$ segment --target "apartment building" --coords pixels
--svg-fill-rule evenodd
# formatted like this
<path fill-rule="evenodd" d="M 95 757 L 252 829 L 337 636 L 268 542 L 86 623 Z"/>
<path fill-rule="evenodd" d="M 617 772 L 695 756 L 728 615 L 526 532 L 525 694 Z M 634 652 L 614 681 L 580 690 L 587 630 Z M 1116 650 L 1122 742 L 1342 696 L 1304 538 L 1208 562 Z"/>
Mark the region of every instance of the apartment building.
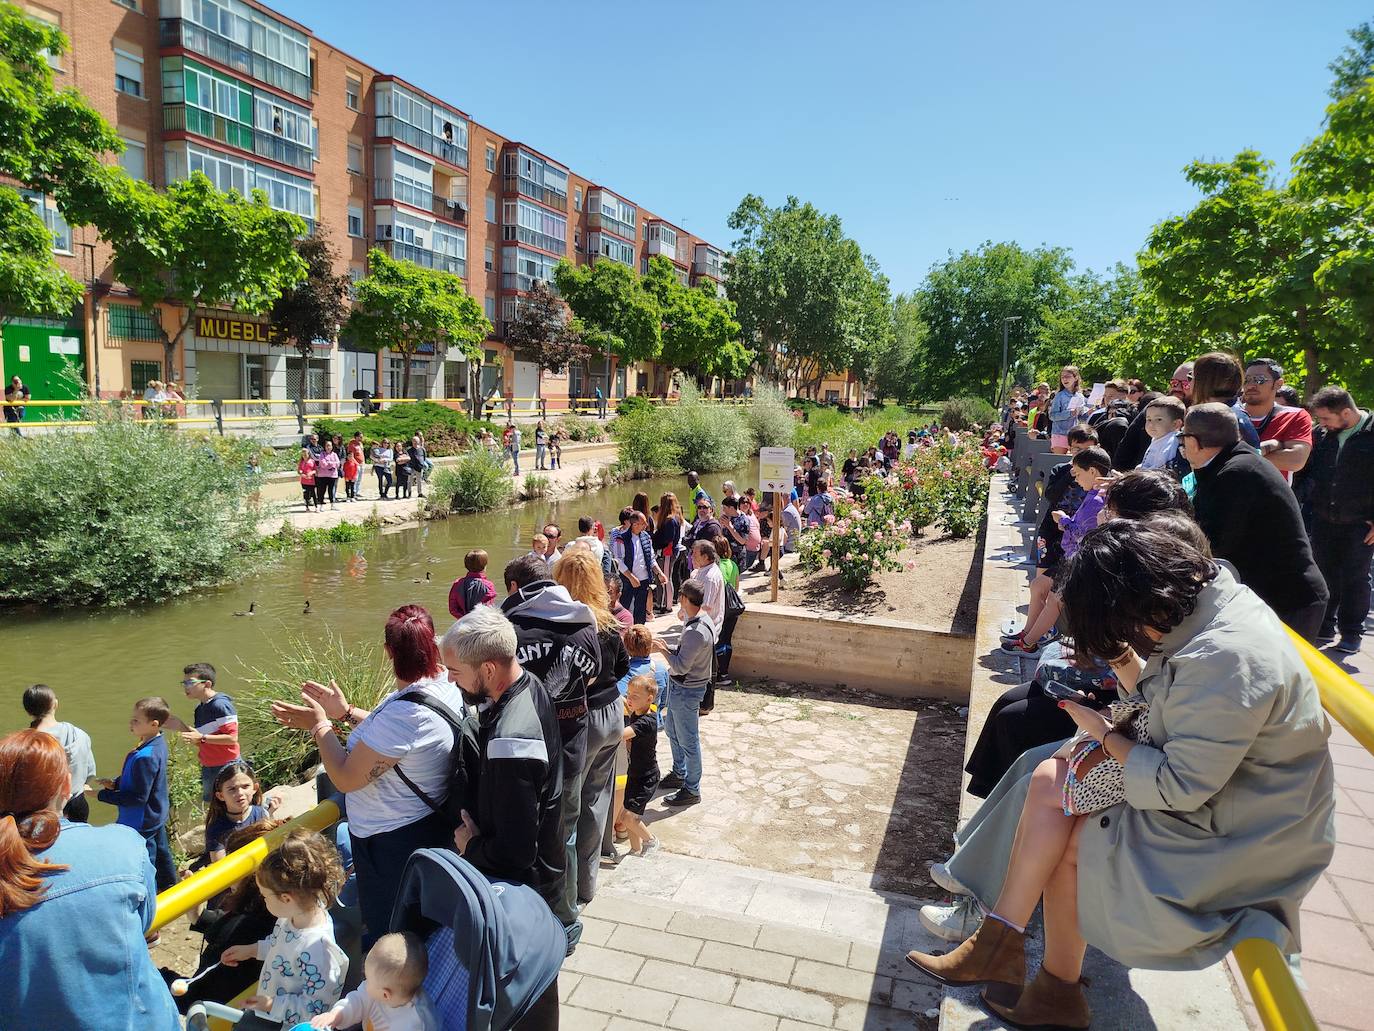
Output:
<path fill-rule="evenodd" d="M 643 273 L 651 255 L 669 258 L 683 283 L 713 282 L 721 291 L 723 252 L 604 184 L 589 181 L 552 156 L 479 123 L 464 108 L 319 39 L 310 29 L 252 0 L 18 0 L 31 16 L 60 28 L 71 41 L 71 52 L 51 59 L 58 87 L 75 86 L 119 132 L 127 149 L 118 159 L 131 174 L 162 187 L 199 169 L 223 190 L 263 189 L 274 207 L 295 213 L 330 238 L 348 275 L 361 278 L 369 247 L 460 275 L 496 329 L 483 348 L 481 387 L 516 397 L 589 396 L 597 386 L 617 394 L 668 391 L 672 372 L 648 362 L 627 370 L 598 359 L 558 375 L 544 374 L 501 341 L 525 294 L 564 258 L 580 263 L 611 259 Z M 21 374 L 38 397 L 61 395 L 55 367 L 78 359 L 90 384 L 106 397 L 141 393 L 148 380 L 163 377 L 160 329 L 110 273 L 111 251 L 90 228 L 69 228 L 50 199 L 29 192 L 29 200 L 52 227 L 59 264 L 88 287 L 83 308 L 69 320 L 26 320 L 6 328 L 0 355 L 4 375 Z M 348 396 L 357 389 L 401 395 L 401 359 L 351 350 L 346 341 L 320 342 L 307 365 L 263 318 L 228 311 L 198 317 L 175 354 L 176 377 L 200 398 L 266 398 Z M 412 363 L 410 396 L 462 398 L 470 383 L 465 360 L 432 348 Z"/>

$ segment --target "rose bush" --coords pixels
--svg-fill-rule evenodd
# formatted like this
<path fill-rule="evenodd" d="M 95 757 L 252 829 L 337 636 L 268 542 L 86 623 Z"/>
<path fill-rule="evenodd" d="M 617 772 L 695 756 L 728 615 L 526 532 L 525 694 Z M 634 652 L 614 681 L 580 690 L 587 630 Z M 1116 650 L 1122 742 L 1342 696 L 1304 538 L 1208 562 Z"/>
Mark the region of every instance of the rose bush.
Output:
<path fill-rule="evenodd" d="M 952 538 L 966 538 L 977 530 L 988 491 L 989 473 L 975 439 L 951 440 L 943 436 L 932 446 L 918 448 L 913 456 L 898 463 L 890 473 L 867 478 L 862 497 L 838 501 L 834 520 L 803 533 L 799 547 L 801 565 L 809 571 L 836 570 L 847 588 L 862 588 L 880 570 L 896 571 L 903 568 L 895 558 L 914 535 L 919 535 L 927 526 L 937 525 Z"/>

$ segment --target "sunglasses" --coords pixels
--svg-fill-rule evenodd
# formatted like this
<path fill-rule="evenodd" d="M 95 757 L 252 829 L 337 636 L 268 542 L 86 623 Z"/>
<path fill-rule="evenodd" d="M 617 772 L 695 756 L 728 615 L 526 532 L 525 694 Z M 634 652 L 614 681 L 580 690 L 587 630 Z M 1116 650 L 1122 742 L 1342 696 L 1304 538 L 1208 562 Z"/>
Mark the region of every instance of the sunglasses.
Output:
<path fill-rule="evenodd" d="M 1192 383 L 1194 378 L 1191 374 L 1185 378 L 1171 378 L 1169 382 L 1171 386 L 1177 386 L 1186 385 Z"/>
<path fill-rule="evenodd" d="M 1270 377 L 1262 375 L 1257 375 L 1253 376 L 1245 376 L 1244 383 L 1248 385 L 1264 385 L 1273 381 Z"/>
<path fill-rule="evenodd" d="M 204 683 L 211 682 L 203 679 L 185 679 L 181 682 L 181 686 L 186 687 L 192 687 Z"/>

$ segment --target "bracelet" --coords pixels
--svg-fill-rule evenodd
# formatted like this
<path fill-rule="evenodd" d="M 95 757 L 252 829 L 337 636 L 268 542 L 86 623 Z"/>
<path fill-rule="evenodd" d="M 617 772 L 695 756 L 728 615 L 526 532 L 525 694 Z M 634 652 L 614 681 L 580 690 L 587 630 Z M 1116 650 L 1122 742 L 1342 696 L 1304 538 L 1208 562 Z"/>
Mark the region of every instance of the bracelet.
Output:
<path fill-rule="evenodd" d="M 322 730 L 327 730 L 332 732 L 333 728 L 332 723 L 328 720 L 321 720 L 310 729 L 310 736 L 312 740 L 316 739 Z"/>

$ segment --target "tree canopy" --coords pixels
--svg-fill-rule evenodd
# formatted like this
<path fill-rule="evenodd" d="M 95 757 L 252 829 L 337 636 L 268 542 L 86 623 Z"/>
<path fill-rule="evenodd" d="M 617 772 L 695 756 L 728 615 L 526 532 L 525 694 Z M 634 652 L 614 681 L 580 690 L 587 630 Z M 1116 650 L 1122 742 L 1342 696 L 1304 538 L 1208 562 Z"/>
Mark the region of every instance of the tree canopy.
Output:
<path fill-rule="evenodd" d="M 673 265 L 665 256 L 650 257 L 647 274 L 643 278 L 644 288 L 657 300 L 661 314 L 661 332 L 662 346 L 658 359 L 697 378 L 698 383 L 709 385 L 711 378 L 736 379 L 746 374 L 755 356 L 740 343 L 740 325 L 734 317 L 735 305 L 727 299 L 720 297 L 712 283 L 703 283 L 691 288 L 682 284 Z"/>
<path fill-rule="evenodd" d="M 564 259 L 555 268 L 555 280 L 559 293 L 584 327 L 584 341 L 593 353 L 604 353 L 608 350 L 627 364 L 656 358 L 660 352 L 662 315 L 657 300 L 645 287 L 639 275 L 627 266 L 608 259 L 599 260 L 590 265 L 577 266 Z"/>
<path fill-rule="evenodd" d="M 283 291 L 272 306 L 272 321 L 292 343 L 304 361 L 311 358 L 316 340 L 333 341 L 349 315 L 348 295 L 350 283 L 349 276 L 335 273 L 337 253 L 329 243 L 322 227 L 318 225 L 314 233 L 295 242 L 295 249 L 305 266 L 305 278 Z M 301 383 L 304 391 L 305 380 L 303 376 Z"/>
<path fill-rule="evenodd" d="M 89 224 L 107 205 L 106 191 L 113 173 L 101 163 L 102 154 L 124 149 L 118 135 L 75 89 L 56 90 L 45 54 L 63 54 L 69 49 L 66 38 L 56 29 L 36 21 L 10 3 L 0 2 L 0 147 L 0 322 L 19 314 L 68 314 L 81 299 L 82 286 L 59 268 L 53 257 L 53 236 L 45 221 L 7 179 L 49 195 L 70 224 Z"/>
<path fill-rule="evenodd" d="M 368 275 L 355 284 L 355 304 L 346 328 L 352 343 L 364 350 L 379 352 L 384 348 L 403 357 L 402 394 L 409 396 L 411 362 L 422 346 L 433 345 L 439 358 L 446 348 L 458 347 L 471 364 L 481 362 L 481 343 L 493 330 L 479 303 L 466 293 L 461 277 L 443 271 L 425 268 L 405 260 L 394 259 L 376 247 L 368 253 Z"/>
<path fill-rule="evenodd" d="M 506 328 L 505 342 L 526 360 L 534 362 L 540 369 L 558 373 L 571 364 L 584 361 L 591 352 L 585 343 L 581 321 L 572 316 L 567 306 L 543 281 L 534 283 L 516 307 L 515 317 Z"/>

